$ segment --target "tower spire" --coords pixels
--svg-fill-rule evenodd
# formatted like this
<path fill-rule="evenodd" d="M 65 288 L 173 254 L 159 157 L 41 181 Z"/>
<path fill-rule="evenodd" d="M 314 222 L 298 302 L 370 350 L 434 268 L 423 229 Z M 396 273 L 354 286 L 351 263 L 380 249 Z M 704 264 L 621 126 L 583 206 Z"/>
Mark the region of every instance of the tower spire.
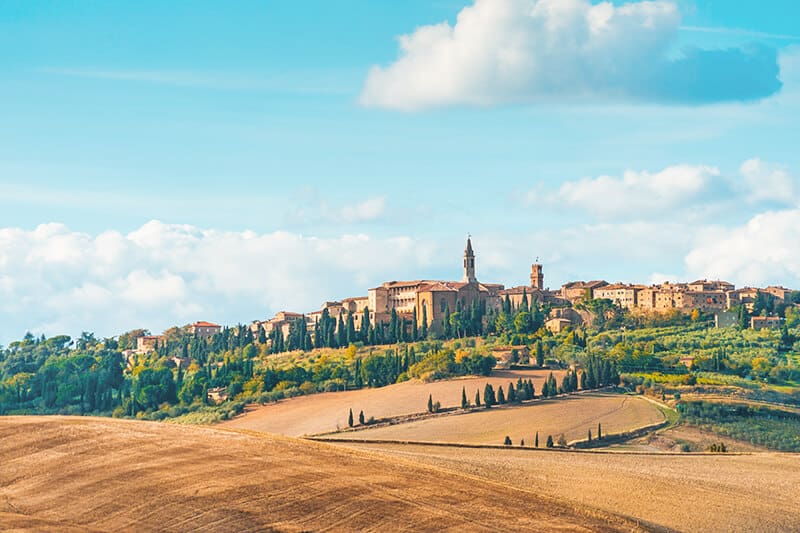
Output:
<path fill-rule="evenodd" d="M 475 274 L 475 257 L 471 242 L 471 235 L 469 235 L 467 241 L 464 254 L 464 275 L 462 281 L 466 283 L 476 283 L 477 281 Z"/>

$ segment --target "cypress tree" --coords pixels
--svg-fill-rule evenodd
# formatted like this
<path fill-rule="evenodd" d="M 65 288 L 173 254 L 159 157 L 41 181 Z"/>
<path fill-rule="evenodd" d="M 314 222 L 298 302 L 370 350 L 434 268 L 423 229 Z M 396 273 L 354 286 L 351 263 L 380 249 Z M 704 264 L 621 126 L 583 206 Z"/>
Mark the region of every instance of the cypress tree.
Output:
<path fill-rule="evenodd" d="M 362 409 L 359 414 L 359 421 L 360 425 L 364 425 L 365 423 L 365 417 Z"/>
<path fill-rule="evenodd" d="M 422 313 L 422 323 L 420 337 L 423 340 L 427 338 L 428 330 L 427 306 L 423 304 Z"/>
<path fill-rule="evenodd" d="M 582 371 L 584 372 L 581 372 L 580 383 L 580 387 L 582 390 L 586 390 L 587 386 L 586 371 Z"/>
<path fill-rule="evenodd" d="M 479 390 L 476 390 L 475 397 L 475 404 L 477 407 L 481 407 L 480 394 Z"/>
<path fill-rule="evenodd" d="M 433 406 L 432 395 L 429 394 L 429 396 L 427 404 L 427 408 L 429 413 L 433 412 Z"/>
<path fill-rule="evenodd" d="M 496 402 L 494 390 L 491 384 L 487 383 L 485 387 L 484 394 L 484 403 L 486 408 L 491 408 Z"/>
<path fill-rule="evenodd" d="M 548 435 L 546 442 L 546 447 L 549 448 L 553 448 L 554 446 L 554 444 L 553 439 L 551 435 Z"/>
<path fill-rule="evenodd" d="M 515 389 L 512 382 L 509 383 L 508 394 L 508 398 L 507 398 L 509 403 L 515 403 L 517 400 L 517 395 Z"/>
<path fill-rule="evenodd" d="M 349 427 L 353 427 L 354 423 L 352 408 L 350 408 L 349 412 L 348 421 L 348 425 Z"/>
<path fill-rule="evenodd" d="M 590 443 L 592 442 L 592 434 L 591 429 L 588 429 L 588 435 L 587 442 Z"/>
<path fill-rule="evenodd" d="M 535 434 L 535 447 L 538 448 L 539 446 L 539 441 L 538 430 Z"/>
<path fill-rule="evenodd" d="M 418 320 L 416 306 L 413 311 L 411 337 L 411 341 L 415 341 L 419 340 L 418 329 Z"/>
<path fill-rule="evenodd" d="M 601 440 L 602 438 L 602 434 L 601 425 L 602 424 L 598 423 L 597 434 L 597 440 Z"/>
<path fill-rule="evenodd" d="M 500 386 L 498 390 L 497 396 L 497 400 L 499 404 L 505 404 L 506 400 L 504 392 L 502 386 Z"/>
<path fill-rule="evenodd" d="M 536 344 L 535 354 L 536 358 L 536 365 L 541 368 L 544 364 L 544 356 L 542 344 L 542 340 L 538 340 Z"/>
<path fill-rule="evenodd" d="M 461 405 L 462 409 L 466 409 L 469 406 L 468 401 L 466 396 L 465 387 L 462 387 L 462 394 Z"/>
<path fill-rule="evenodd" d="M 513 445 L 512 444 L 512 442 L 509 436 L 505 436 L 504 445 L 509 446 Z"/>
<path fill-rule="evenodd" d="M 525 441 L 523 437 L 520 442 L 520 446 L 523 447 L 525 446 Z"/>

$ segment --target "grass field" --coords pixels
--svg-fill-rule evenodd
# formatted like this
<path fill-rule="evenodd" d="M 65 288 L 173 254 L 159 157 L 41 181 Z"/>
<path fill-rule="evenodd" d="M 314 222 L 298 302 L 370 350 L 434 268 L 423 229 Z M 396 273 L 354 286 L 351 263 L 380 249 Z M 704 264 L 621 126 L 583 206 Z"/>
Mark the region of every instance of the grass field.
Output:
<path fill-rule="evenodd" d="M 476 390 L 480 390 L 482 399 L 485 383 L 491 383 L 496 390 L 500 386 L 506 389 L 510 381 L 516 382 L 518 378 L 533 379 L 537 395 L 550 371 L 494 371 L 490 377 L 470 377 L 427 383 L 415 380 L 378 388 L 318 394 L 299 397 L 249 409 L 244 415 L 223 423 L 225 427 L 240 428 L 292 436 L 312 435 L 347 427 L 348 410 L 352 408 L 357 420 L 359 411 L 363 410 L 366 417 L 380 418 L 425 412 L 429 394 L 444 407 L 461 406 L 462 387 L 466 387 L 468 400 L 473 403 Z M 555 377 L 560 380 L 563 372 L 554 372 Z"/>
<path fill-rule="evenodd" d="M 604 434 L 620 433 L 664 421 L 664 416 L 654 404 L 641 397 L 609 393 L 587 393 L 511 407 L 489 409 L 459 415 L 430 418 L 396 425 L 380 427 L 354 432 L 343 433 L 336 437 L 360 439 L 399 440 L 427 442 L 446 442 L 476 444 L 503 444 L 505 436 L 510 436 L 516 446 L 523 438 L 527 446 L 534 446 L 535 432 L 539 432 L 540 446 L 544 447 L 547 436 L 551 434 L 555 440 L 562 432 L 568 441 L 586 439 L 590 429 L 596 438 L 598 422 L 602 425 Z"/>
<path fill-rule="evenodd" d="M 654 528 L 658 526 L 684 531 L 711 532 L 796 531 L 800 522 L 797 489 L 800 485 L 800 455 L 769 453 L 745 455 L 652 455 L 586 452 L 567 452 L 519 449 L 471 449 L 415 445 L 342 443 L 343 447 L 380 452 L 390 456 L 438 466 L 503 484 L 541 491 L 563 501 L 570 501 L 582 506 L 616 512 L 641 521 L 644 526 Z"/>
<path fill-rule="evenodd" d="M 0 417 L 0 530 L 72 531 L 115 530 L 142 531 L 355 531 L 511 531 L 544 530 L 596 531 L 637 530 L 635 522 L 582 506 L 562 504 L 542 493 L 479 480 L 445 470 L 379 454 L 277 436 L 149 422 L 41 416 L 43 417 Z"/>

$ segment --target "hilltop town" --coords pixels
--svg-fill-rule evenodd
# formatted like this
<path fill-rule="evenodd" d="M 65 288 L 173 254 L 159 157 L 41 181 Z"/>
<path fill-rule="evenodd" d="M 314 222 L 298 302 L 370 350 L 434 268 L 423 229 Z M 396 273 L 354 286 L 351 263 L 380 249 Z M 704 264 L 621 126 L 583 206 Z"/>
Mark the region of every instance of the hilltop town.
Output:
<path fill-rule="evenodd" d="M 470 315 L 473 320 L 485 321 L 503 312 L 510 313 L 521 308 L 538 309 L 542 314 L 543 325 L 555 335 L 568 328 L 590 325 L 596 314 L 587 309 L 586 303 L 595 299 L 637 314 L 682 314 L 701 313 L 714 320 L 716 327 L 728 327 L 745 321 L 747 326 L 756 329 L 781 327 L 781 318 L 774 310 L 791 304 L 792 290 L 779 286 L 737 288 L 727 281 L 703 279 L 685 283 L 666 282 L 650 286 L 601 280 L 571 281 L 554 290 L 545 287 L 543 265 L 538 262 L 531 265 L 530 285 L 507 288 L 502 284 L 478 281 L 476 274 L 476 255 L 469 237 L 463 255 L 463 275 L 459 281 L 428 280 L 388 281 L 368 290 L 366 295 L 325 302 L 320 309 L 307 313 L 280 311 L 271 319 L 253 321 L 248 327 L 255 341 L 265 342 L 279 352 L 289 347 L 288 339 L 299 336 L 312 338 L 310 346 L 343 346 L 358 339 L 371 344 L 379 343 L 381 330 L 388 329 L 392 338 L 387 340 L 438 338 L 452 334 L 453 316 Z M 203 338 L 209 338 L 223 330 L 221 325 L 201 321 L 185 326 L 185 332 Z M 143 335 L 138 338 L 135 352 L 148 353 L 164 341 L 164 335 Z M 378 338 L 368 339 L 371 330 Z M 302 341 L 290 347 L 304 347 Z"/>

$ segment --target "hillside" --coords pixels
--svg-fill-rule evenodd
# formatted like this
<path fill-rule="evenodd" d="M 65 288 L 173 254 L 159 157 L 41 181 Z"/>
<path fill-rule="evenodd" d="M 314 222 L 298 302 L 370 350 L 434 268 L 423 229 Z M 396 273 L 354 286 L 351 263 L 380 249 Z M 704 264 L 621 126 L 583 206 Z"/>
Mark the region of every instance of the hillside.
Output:
<path fill-rule="evenodd" d="M 772 453 L 736 455 L 651 455 L 593 452 L 567 452 L 521 449 L 468 449 L 439 446 L 341 443 L 352 449 L 375 451 L 421 464 L 431 464 L 494 482 L 542 491 L 559 500 L 618 513 L 641 520 L 645 523 L 687 532 L 740 532 L 796 531 L 800 520 L 800 508 L 797 504 L 797 489 L 800 485 L 800 455 Z"/>
<path fill-rule="evenodd" d="M 637 529 L 634 522 L 580 506 L 564 505 L 542 494 L 490 482 L 381 455 L 283 437 L 157 423 L 91 418 L 45 417 L 0 417 L 0 527 L 50 531 L 133 530 L 183 531 L 201 529 L 220 531 L 344 531 L 348 530 L 483 531 L 561 530 L 600 531 Z"/>
<path fill-rule="evenodd" d="M 622 433 L 665 421 L 664 416 L 654 404 L 641 397 L 616 394 L 590 393 L 537 402 L 520 406 L 510 406 L 477 411 L 455 416 L 436 417 L 401 424 L 339 434 L 336 438 L 391 440 L 404 440 L 422 442 L 446 442 L 476 444 L 503 444 L 504 436 L 510 436 L 515 446 L 523 438 L 528 446 L 534 446 L 535 432 L 539 432 L 540 446 L 544 447 L 547 436 L 551 434 L 555 440 L 562 433 L 568 441 L 585 440 L 590 429 L 596 438 L 599 423 L 605 435 Z"/>
<path fill-rule="evenodd" d="M 427 383 L 417 379 L 379 388 L 370 388 L 343 392 L 323 393 L 289 399 L 271 404 L 249 408 L 244 415 L 223 423 L 224 427 L 239 428 L 293 436 L 310 435 L 332 431 L 347 427 L 349 411 L 352 407 L 355 417 L 362 409 L 367 417 L 379 418 L 425 412 L 429 395 L 444 407 L 461 406 L 462 387 L 466 390 L 469 401 L 473 403 L 476 390 L 482 393 L 486 383 L 491 383 L 496 389 L 520 378 L 533 380 L 536 390 L 540 391 L 543 383 L 551 371 L 509 371 L 497 370 L 489 377 L 472 377 L 438 381 Z M 558 371 L 553 373 L 559 380 L 563 373 Z"/>

